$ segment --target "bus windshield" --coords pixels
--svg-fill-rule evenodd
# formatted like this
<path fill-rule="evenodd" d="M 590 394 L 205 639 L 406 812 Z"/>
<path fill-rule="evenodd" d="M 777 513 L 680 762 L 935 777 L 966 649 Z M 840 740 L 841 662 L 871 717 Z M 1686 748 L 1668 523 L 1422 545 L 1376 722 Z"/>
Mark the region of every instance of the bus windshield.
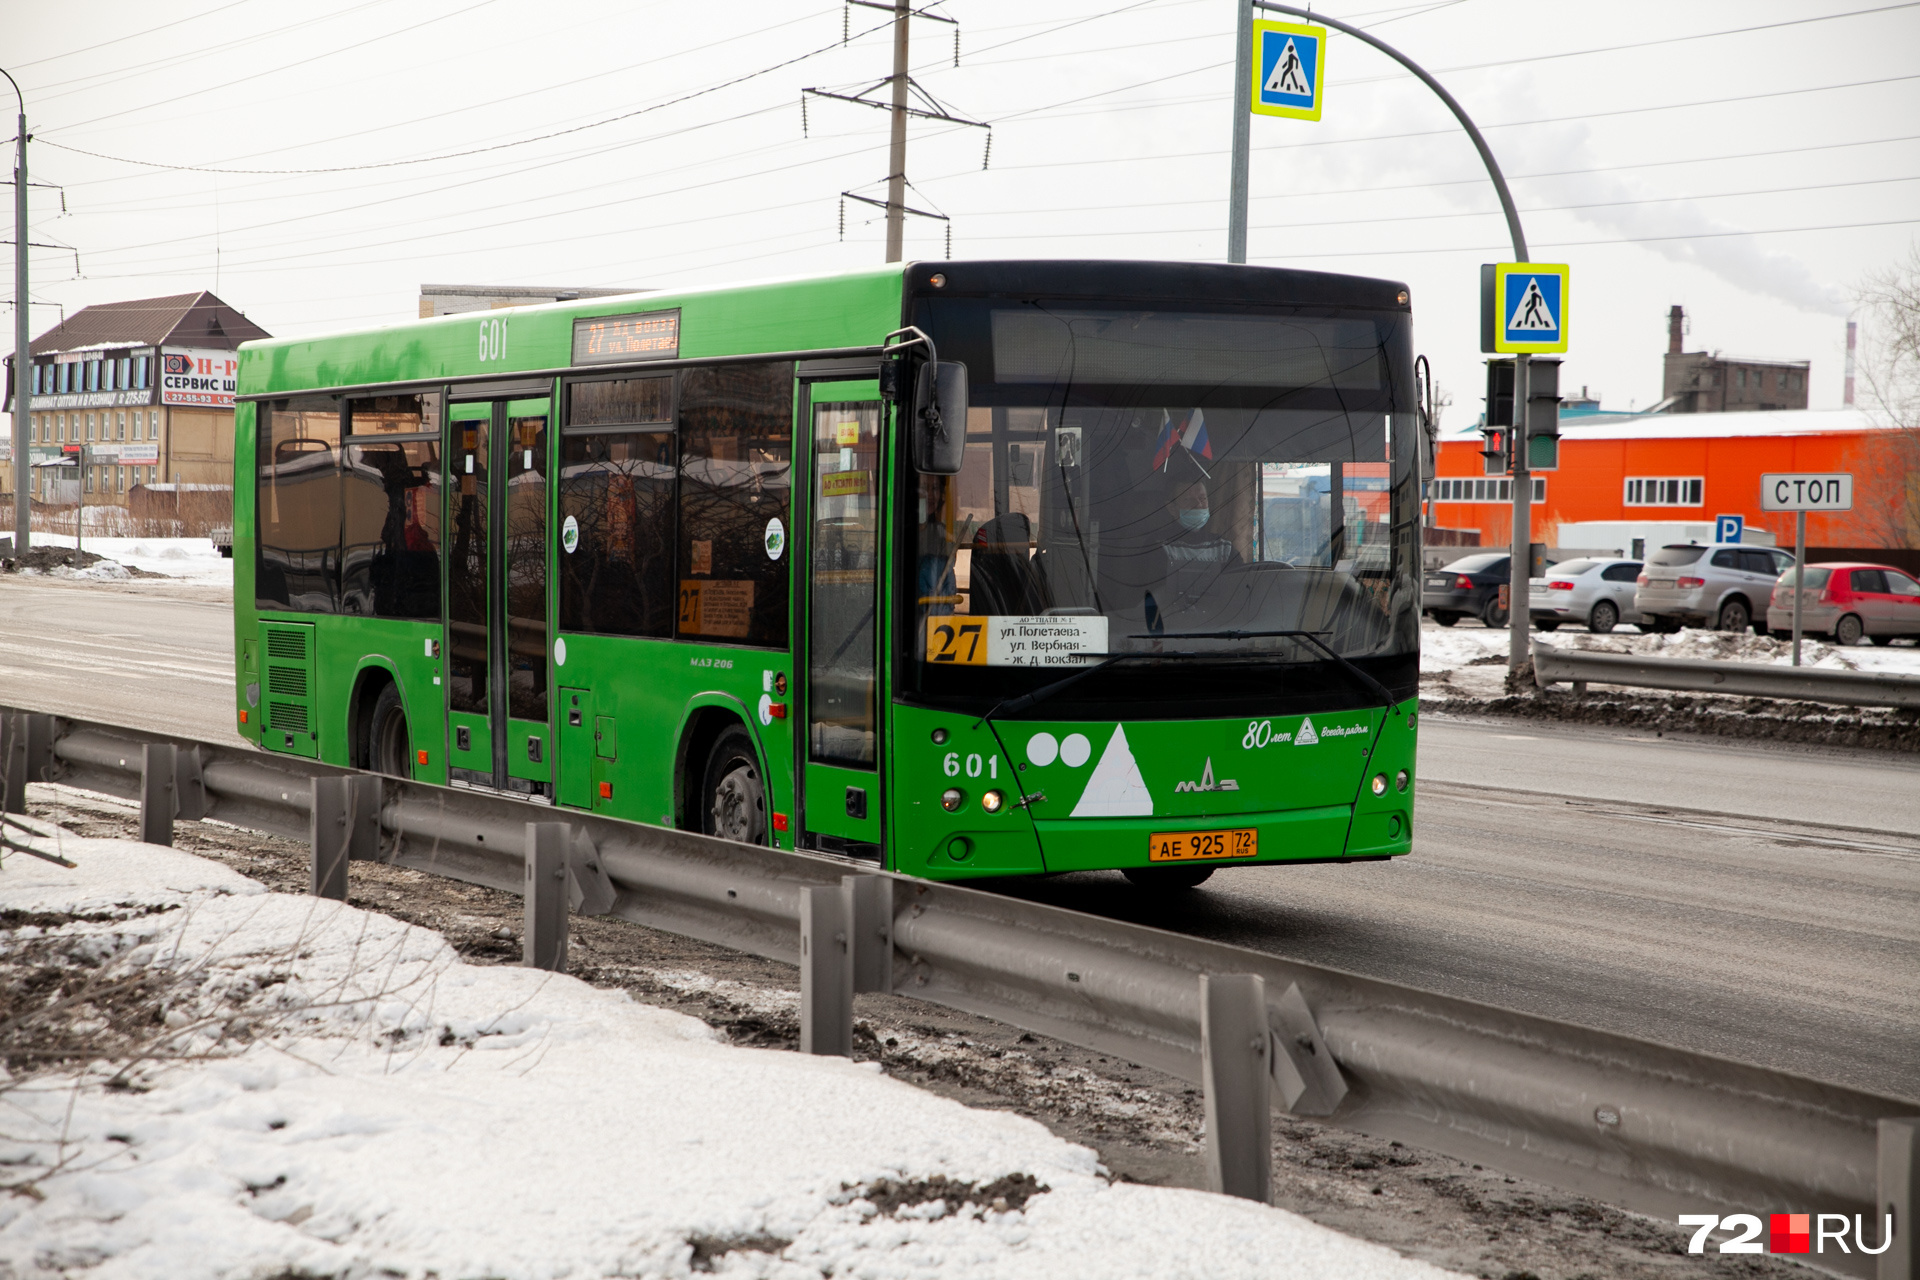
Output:
<path fill-rule="evenodd" d="M 966 698 L 1016 695 L 1106 656 L 1135 657 L 1097 678 L 1110 694 L 1151 701 L 1245 690 L 1249 665 L 1270 669 L 1326 660 L 1306 631 L 1348 659 L 1387 659 L 1378 676 L 1417 650 L 1415 449 L 1399 365 L 1406 346 L 1403 317 L 1172 313 L 943 299 L 929 314 L 942 357 L 967 360 L 972 384 L 963 469 L 956 477 L 918 476 L 910 537 L 915 548 L 909 648 L 918 693 Z"/>

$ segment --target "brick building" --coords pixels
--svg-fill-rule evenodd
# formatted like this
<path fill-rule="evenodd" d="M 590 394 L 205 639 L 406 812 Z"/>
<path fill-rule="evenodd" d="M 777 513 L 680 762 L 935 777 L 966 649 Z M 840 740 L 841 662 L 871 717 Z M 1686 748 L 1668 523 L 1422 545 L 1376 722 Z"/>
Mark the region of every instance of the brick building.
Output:
<path fill-rule="evenodd" d="M 34 498 L 44 502 L 68 503 L 82 494 L 87 505 L 126 505 L 130 490 L 155 485 L 232 486 L 235 352 L 242 342 L 272 335 L 211 294 L 202 292 L 97 305 L 79 311 L 31 343 L 29 447 Z M 88 464 L 81 473 L 56 464 L 84 445 Z M 7 357 L 6 405 L 14 410 L 15 361 Z M 0 489 L 14 492 L 14 465 L 0 462 Z"/>
<path fill-rule="evenodd" d="M 1677 304 L 1669 312 L 1669 347 L 1664 359 L 1662 399 L 1650 412 L 1697 413 L 1785 410 L 1805 410 L 1808 406 L 1809 361 L 1774 361 L 1729 357 L 1714 353 L 1683 351 L 1686 314 Z"/>

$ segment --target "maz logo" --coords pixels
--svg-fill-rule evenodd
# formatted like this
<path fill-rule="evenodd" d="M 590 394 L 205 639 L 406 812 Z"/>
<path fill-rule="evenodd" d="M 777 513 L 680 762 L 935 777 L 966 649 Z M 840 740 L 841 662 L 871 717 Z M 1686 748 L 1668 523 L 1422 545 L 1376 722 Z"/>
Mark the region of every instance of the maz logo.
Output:
<path fill-rule="evenodd" d="M 1182 781 L 1177 783 L 1175 789 L 1176 793 L 1212 792 L 1238 791 L 1237 780 L 1229 779 L 1215 780 L 1210 757 L 1207 757 L 1200 782 Z"/>

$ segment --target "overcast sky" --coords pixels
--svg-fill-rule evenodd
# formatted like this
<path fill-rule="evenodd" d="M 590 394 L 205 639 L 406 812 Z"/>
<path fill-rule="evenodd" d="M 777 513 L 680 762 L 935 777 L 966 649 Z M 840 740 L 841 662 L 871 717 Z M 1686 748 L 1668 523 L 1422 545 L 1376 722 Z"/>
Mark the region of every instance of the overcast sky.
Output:
<path fill-rule="evenodd" d="M 210 288 L 276 335 L 305 335 L 414 317 L 421 283 L 674 287 L 842 269 L 883 260 L 881 211 L 841 199 L 842 190 L 884 196 L 887 116 L 862 106 L 813 100 L 802 132 L 801 88 L 856 92 L 890 73 L 889 18 L 875 9 L 805 0 L 728 11 L 680 0 L 559 4 L 513 0 L 95 0 L 13 7 L 0 40 L 0 62 L 22 82 L 33 142 L 33 239 L 73 248 L 33 251 L 33 332 L 88 304 Z M 1920 228 L 1920 4 L 1704 0 L 1605 4 L 1468 0 L 1405 6 L 1360 0 L 1329 13 L 1368 28 L 1437 74 L 1480 124 L 1514 187 L 1534 259 L 1573 264 L 1571 340 L 1562 389 L 1588 386 L 1619 410 L 1658 399 L 1667 307 L 1682 303 L 1693 319 L 1688 348 L 1813 362 L 1812 405 L 1839 405 L 1845 318 L 1854 282 L 1903 255 Z M 911 204 L 951 216 L 952 256 L 1224 259 L 1234 0 L 945 0 L 951 25 L 913 23 L 914 78 L 952 112 L 993 124 L 990 167 L 984 130 L 918 121 L 910 132 Z M 1323 122 L 1253 119 L 1250 261 L 1405 280 L 1412 289 L 1416 343 L 1454 398 L 1449 427 L 1479 414 L 1478 264 L 1511 257 L 1496 199 L 1469 142 L 1434 96 L 1383 56 L 1336 32 L 1329 45 Z M 946 257 L 947 223 L 908 222 L 908 257 Z"/>

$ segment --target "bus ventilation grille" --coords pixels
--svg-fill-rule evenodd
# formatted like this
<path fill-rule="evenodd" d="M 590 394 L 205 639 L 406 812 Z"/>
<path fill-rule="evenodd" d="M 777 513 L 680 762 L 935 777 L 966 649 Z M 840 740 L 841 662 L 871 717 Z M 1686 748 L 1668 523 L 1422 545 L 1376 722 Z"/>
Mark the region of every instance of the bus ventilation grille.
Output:
<path fill-rule="evenodd" d="M 302 668 L 268 665 L 267 681 L 269 693 L 291 698 L 305 699 L 308 694 L 308 681 L 306 672 Z"/>
<path fill-rule="evenodd" d="M 309 732 L 310 727 L 306 708 L 298 704 L 276 701 L 269 703 L 270 725 L 275 729 L 303 733 Z"/>
<path fill-rule="evenodd" d="M 306 634 L 304 629 L 284 629 L 272 628 L 266 634 L 268 657 L 302 662 L 306 661 Z"/>

